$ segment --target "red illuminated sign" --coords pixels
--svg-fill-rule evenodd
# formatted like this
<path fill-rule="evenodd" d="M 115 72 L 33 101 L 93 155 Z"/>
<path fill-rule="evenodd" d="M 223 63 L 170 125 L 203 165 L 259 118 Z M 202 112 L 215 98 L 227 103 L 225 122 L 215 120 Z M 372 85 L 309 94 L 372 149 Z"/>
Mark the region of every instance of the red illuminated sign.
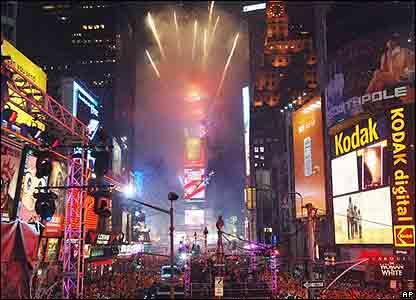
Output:
<path fill-rule="evenodd" d="M 415 245 L 415 226 L 413 225 L 395 225 L 394 228 L 394 243 L 396 247 L 414 247 Z"/>

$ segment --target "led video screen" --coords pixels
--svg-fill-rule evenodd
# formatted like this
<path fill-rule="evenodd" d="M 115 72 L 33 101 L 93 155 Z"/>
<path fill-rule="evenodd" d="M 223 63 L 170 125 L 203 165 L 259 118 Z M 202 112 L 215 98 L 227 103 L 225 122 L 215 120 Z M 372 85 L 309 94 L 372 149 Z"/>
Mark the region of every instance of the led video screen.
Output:
<path fill-rule="evenodd" d="M 393 244 L 392 225 L 392 217 L 390 191 L 389 187 L 381 188 L 357 193 L 333 198 L 334 212 L 335 239 L 337 244 Z"/>
<path fill-rule="evenodd" d="M 204 210 L 185 210 L 185 224 L 188 225 L 200 225 L 204 223 Z"/>

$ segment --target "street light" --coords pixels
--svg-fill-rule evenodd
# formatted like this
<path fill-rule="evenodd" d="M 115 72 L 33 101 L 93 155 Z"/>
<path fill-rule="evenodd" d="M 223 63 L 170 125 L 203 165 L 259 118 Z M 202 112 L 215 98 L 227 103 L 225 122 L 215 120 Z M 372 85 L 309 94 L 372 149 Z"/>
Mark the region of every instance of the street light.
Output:
<path fill-rule="evenodd" d="M 147 207 L 151 208 L 169 215 L 170 217 L 170 259 L 171 267 L 170 271 L 171 277 L 170 296 L 171 300 L 175 298 L 174 291 L 173 273 L 174 271 L 174 228 L 173 223 L 174 225 L 173 210 L 173 201 L 178 200 L 179 196 L 173 192 L 169 192 L 168 197 L 170 201 L 170 209 L 168 210 L 155 206 L 149 204 L 135 199 L 133 198 L 135 197 L 134 188 L 133 189 L 128 186 L 124 188 L 124 193 L 128 199 L 132 201 Z"/>
<path fill-rule="evenodd" d="M 129 184 L 125 186 L 123 190 L 124 195 L 128 198 L 133 198 L 135 195 L 134 186 L 131 184 Z"/>

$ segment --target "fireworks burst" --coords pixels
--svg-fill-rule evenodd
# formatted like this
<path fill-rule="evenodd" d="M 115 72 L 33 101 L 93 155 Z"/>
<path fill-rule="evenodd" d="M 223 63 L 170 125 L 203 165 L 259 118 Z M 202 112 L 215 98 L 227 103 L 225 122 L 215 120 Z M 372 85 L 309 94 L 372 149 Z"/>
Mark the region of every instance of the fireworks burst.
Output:
<path fill-rule="evenodd" d="M 234 39 L 233 45 L 227 60 L 226 64 L 224 68 L 219 86 L 217 90 L 216 97 L 218 97 L 221 91 L 226 75 L 227 71 L 229 67 L 230 62 L 235 50 L 239 36 L 239 33 L 237 33 Z"/>
<path fill-rule="evenodd" d="M 211 4 L 209 10 L 208 24 L 207 28 L 208 34 L 211 27 L 211 24 L 213 11 L 214 5 L 214 1 L 211 1 Z"/>
<path fill-rule="evenodd" d="M 196 83 L 199 93 L 203 93 L 202 97 L 212 100 L 209 106 L 213 107 L 217 97 L 221 94 L 238 44 L 239 34 L 234 30 L 238 25 L 228 18 L 226 13 L 215 7 L 215 1 L 209 1 L 207 10 L 199 11 L 192 15 L 185 15 L 185 11 L 177 8 L 162 12 L 156 15 L 148 13 L 147 20 L 155 42 L 156 49 L 149 49 L 145 51 L 154 72 L 159 79 L 163 73 L 163 84 L 169 92 L 171 97 L 186 97 L 189 92 L 189 86 Z M 234 31 L 231 41 L 232 45 L 231 50 L 224 48 L 230 39 L 228 35 Z M 161 54 L 161 61 L 153 61 L 158 50 Z M 210 108 L 205 111 L 209 114 Z"/>
<path fill-rule="evenodd" d="M 161 53 L 162 56 L 165 60 L 166 58 L 160 39 L 155 25 L 155 24 L 151 15 L 149 11 L 148 16 L 148 23 L 155 38 Z"/>
<path fill-rule="evenodd" d="M 160 74 L 150 54 L 148 50 L 147 49 L 145 50 L 148 58 L 158 78 L 160 78 Z"/>
<path fill-rule="evenodd" d="M 211 49 L 215 38 L 215 34 L 216 30 L 220 17 L 221 16 L 218 16 L 214 25 L 214 27 L 212 33 L 210 37 L 210 43 L 209 41 L 208 51 L 207 55 L 209 55 Z"/>
<path fill-rule="evenodd" d="M 174 10 L 174 20 L 176 32 L 177 41 L 178 49 L 178 53 L 181 54 L 181 45 L 180 41 L 179 28 L 176 15 L 176 13 Z"/>
<path fill-rule="evenodd" d="M 204 29 L 203 40 L 203 66 L 205 66 L 207 57 L 207 29 Z"/>
<path fill-rule="evenodd" d="M 193 41 L 192 48 L 192 60 L 194 60 L 196 48 L 197 31 L 198 29 L 198 22 L 199 21 L 195 20 L 194 25 Z"/>

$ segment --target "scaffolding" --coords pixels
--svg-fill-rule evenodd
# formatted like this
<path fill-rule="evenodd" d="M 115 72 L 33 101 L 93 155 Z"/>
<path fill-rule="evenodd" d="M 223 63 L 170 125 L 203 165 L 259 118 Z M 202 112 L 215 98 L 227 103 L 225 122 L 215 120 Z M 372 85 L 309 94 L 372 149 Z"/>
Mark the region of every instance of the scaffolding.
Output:
<path fill-rule="evenodd" d="M 83 146 L 88 144 L 87 126 L 75 117 L 62 105 L 42 90 L 20 71 L 6 61 L 2 61 L 1 72 L 2 88 L 7 88 L 4 98 L 2 93 L 1 110 L 8 101 L 32 117 L 44 124 L 49 132 L 56 132 L 67 143 L 76 144 Z M 84 226 L 83 191 L 78 189 L 70 189 L 66 203 L 64 235 L 63 272 L 62 298 L 82 298 L 83 289 L 84 260 L 83 256 L 84 240 Z M 81 186 L 86 183 L 88 168 L 84 151 L 80 158 L 71 158 L 64 154 L 48 149 L 55 155 L 68 161 L 70 173 L 68 180 L 68 186 Z M 38 149 L 42 146 L 37 142 L 7 127 L 2 125 L 2 133 L 10 138 L 23 144 L 28 144 Z M 77 218 L 79 222 L 74 222 Z"/>

